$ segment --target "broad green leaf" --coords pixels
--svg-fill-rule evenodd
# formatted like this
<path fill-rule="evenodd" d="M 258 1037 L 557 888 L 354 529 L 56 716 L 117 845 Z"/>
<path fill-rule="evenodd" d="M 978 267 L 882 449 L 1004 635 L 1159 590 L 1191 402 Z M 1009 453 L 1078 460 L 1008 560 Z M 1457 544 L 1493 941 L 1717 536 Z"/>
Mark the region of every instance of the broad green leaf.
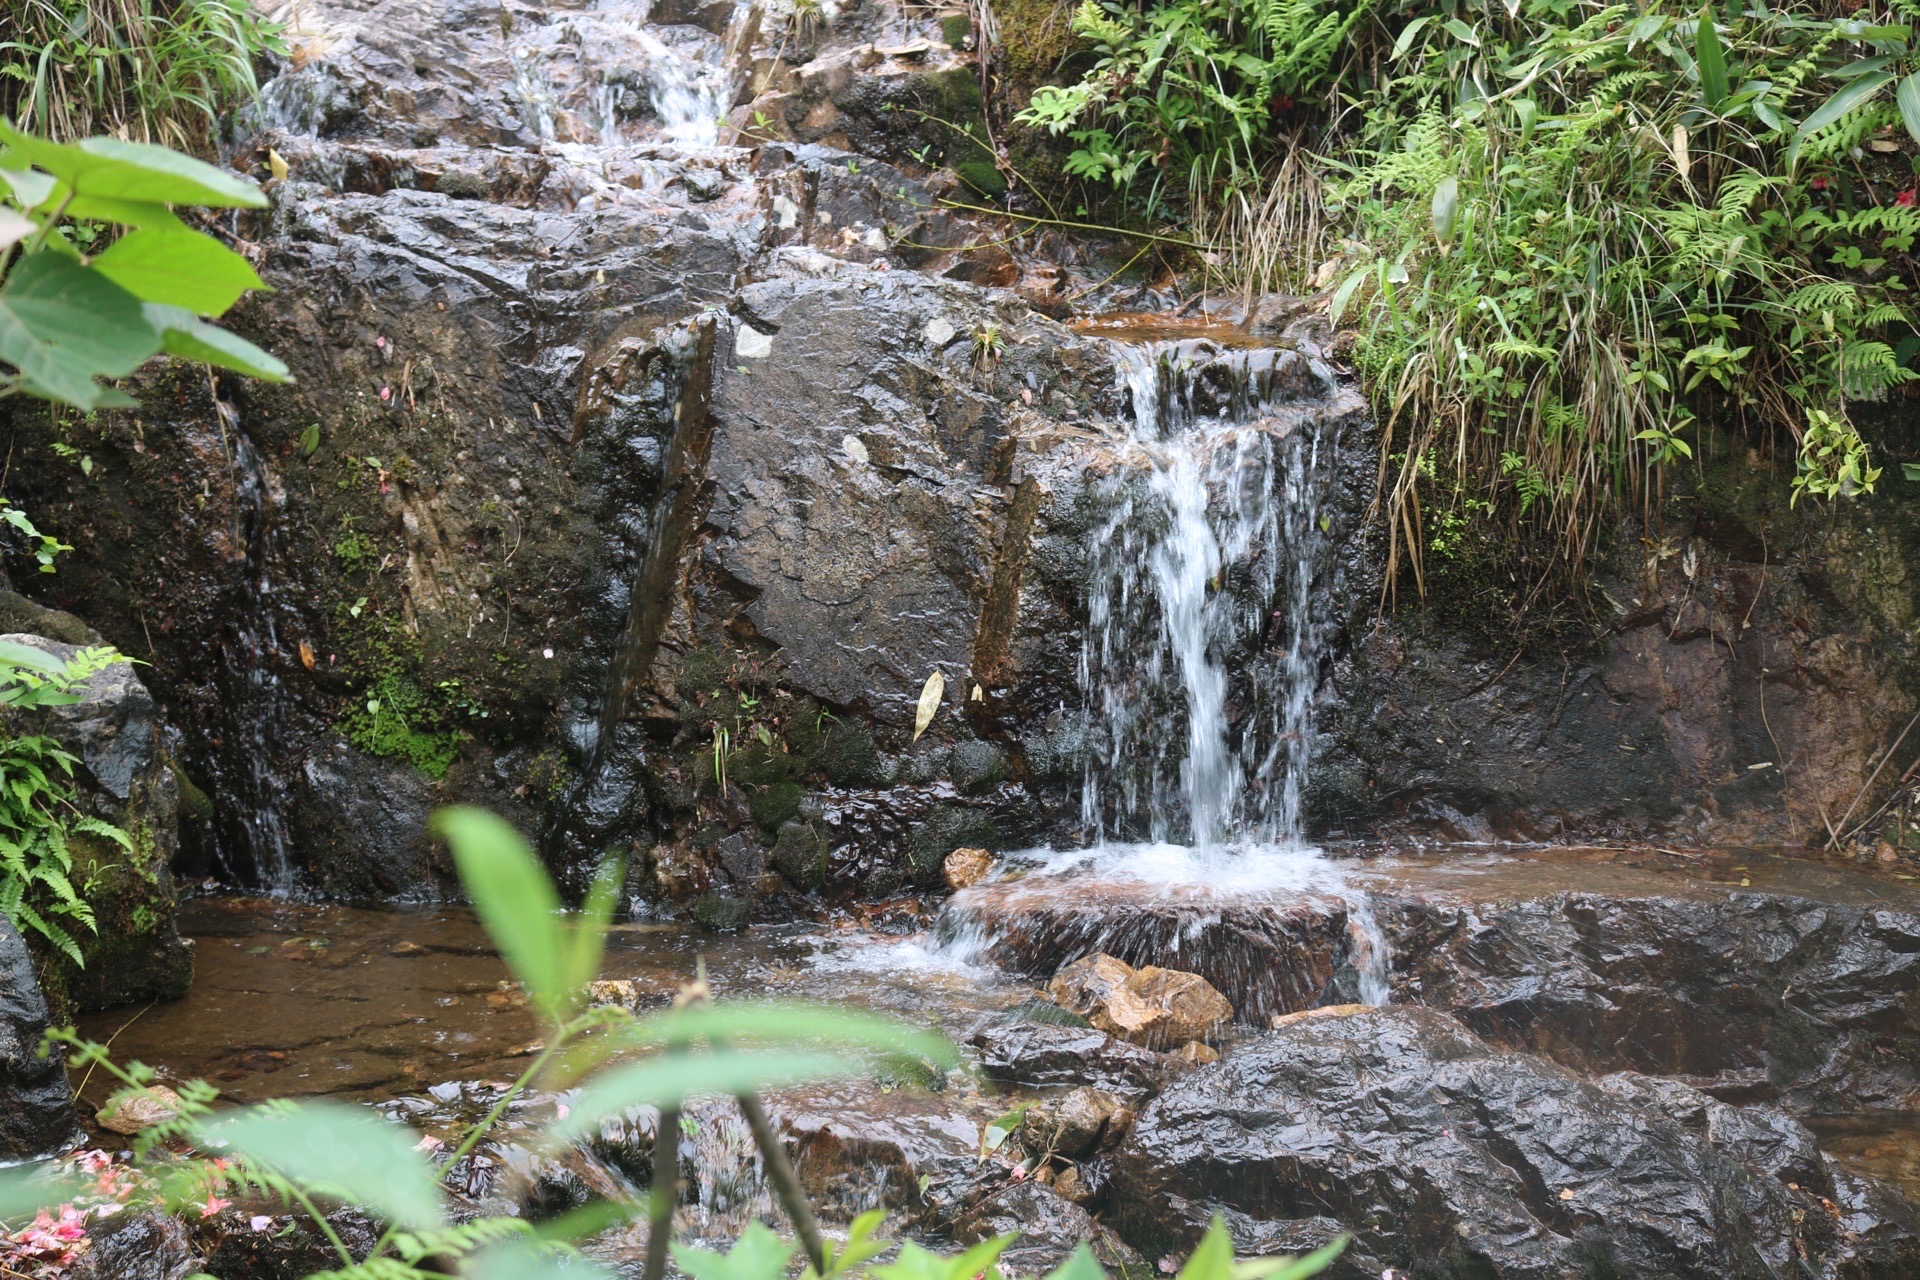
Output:
<path fill-rule="evenodd" d="M 616 1280 L 614 1273 L 597 1264 L 577 1256 L 567 1256 L 554 1252 L 552 1246 L 543 1246 L 537 1241 L 516 1239 L 486 1249 L 472 1258 L 461 1270 L 461 1275 L 469 1280 Z"/>
<path fill-rule="evenodd" d="M 1910 134 L 1916 141 L 1920 141 L 1920 72 L 1915 72 L 1902 79 L 1896 88 L 1896 98 L 1903 121 Z"/>
<path fill-rule="evenodd" d="M 266 199 L 252 182 L 190 157 L 157 146 L 103 137 L 91 138 L 70 146 L 32 137 L 0 121 L 0 137 L 16 157 L 46 171 L 67 184 L 76 196 L 88 196 L 135 202 L 220 207 L 266 207 Z"/>
<path fill-rule="evenodd" d="M 682 1269 L 695 1280 L 782 1280 L 787 1264 L 795 1252 L 797 1246 L 782 1241 L 763 1223 L 756 1221 L 750 1224 L 726 1254 L 676 1244 L 671 1245 L 672 1254 Z"/>
<path fill-rule="evenodd" d="M 1800 143 L 1821 130 L 1837 122 L 1870 100 L 1895 78 L 1885 71 L 1877 71 L 1852 80 L 1837 91 L 1802 122 L 1792 146 L 1796 152 Z"/>
<path fill-rule="evenodd" d="M 599 975 L 610 922 L 625 885 L 625 861 L 617 855 L 602 861 L 576 922 L 568 949 L 569 981 L 575 989 L 586 987 Z"/>
<path fill-rule="evenodd" d="M 284 382 L 293 381 L 285 363 L 235 334 L 203 320 L 181 308 L 150 303 L 145 306 L 146 319 L 161 333 L 162 349 L 168 355 L 197 361 L 236 371 L 265 381 Z"/>
<path fill-rule="evenodd" d="M 92 267 L 144 301 L 179 307 L 203 316 L 216 316 L 228 310 L 246 290 L 268 288 L 245 258 L 211 237 L 186 228 L 148 227 L 128 232 L 92 261 Z"/>
<path fill-rule="evenodd" d="M 738 1047 L 831 1047 L 842 1050 L 864 1050 L 928 1060 L 944 1070 L 959 1066 L 962 1059 L 950 1039 L 903 1021 L 837 1005 L 766 1001 L 732 1001 L 651 1015 L 616 1033 L 629 1046 L 659 1046 L 701 1038 L 726 1040 Z"/>
<path fill-rule="evenodd" d="M 1710 3 L 1703 10 L 1697 26 L 1695 46 L 1696 58 L 1704 100 L 1709 108 L 1717 112 L 1727 99 L 1729 88 L 1727 67 L 1715 25 L 1713 8 Z"/>
<path fill-rule="evenodd" d="M 1233 1280 L 1307 1280 L 1325 1270 L 1346 1249 L 1350 1238 L 1344 1236 L 1308 1254 L 1297 1258 L 1268 1258 L 1237 1262 L 1233 1268 Z"/>
<path fill-rule="evenodd" d="M 944 693 L 945 679 L 944 674 L 936 668 L 929 676 L 925 682 L 918 700 L 913 740 L 917 740 L 931 723 L 938 710 Z"/>
<path fill-rule="evenodd" d="M 1433 19 L 1432 15 L 1427 15 L 1415 19 L 1405 27 L 1395 41 L 1390 56 L 1390 60 L 1397 61 L 1407 53 L 1419 32 Z"/>
<path fill-rule="evenodd" d="M 0 638 L 0 665 L 23 668 L 50 675 L 62 675 L 65 670 L 65 663 L 40 648 Z"/>
<path fill-rule="evenodd" d="M 516 830 L 501 818 L 482 809 L 461 806 L 438 810 L 432 821 L 433 829 L 449 841 L 460 877 L 477 914 L 506 963 L 544 1015 L 556 1019 L 563 1017 L 577 996 L 565 962 L 558 896 L 548 875 Z"/>
<path fill-rule="evenodd" d="M 66 216 L 76 220 L 88 220 L 143 227 L 187 229 L 185 224 L 164 204 L 91 196 L 76 196 L 65 207 Z M 63 183 L 57 190 L 64 194 Z"/>
<path fill-rule="evenodd" d="M 0 359 L 18 369 L 33 392 L 88 409 L 126 398 L 94 384 L 94 377 L 124 377 L 159 350 L 161 337 L 144 316 L 139 300 L 115 283 L 67 257 L 39 251 L 17 261 L 0 290 Z"/>
<path fill-rule="evenodd" d="M 873 1268 L 870 1274 L 880 1280 L 972 1280 L 989 1272 L 1000 1255 L 1017 1237 L 1010 1234 L 987 1239 L 954 1257 L 940 1257 L 910 1242 L 903 1244 L 894 1262 Z"/>
<path fill-rule="evenodd" d="M 269 1104 L 203 1125 L 200 1138 L 208 1145 L 218 1144 L 284 1176 L 317 1195 L 358 1205 L 402 1226 L 418 1230 L 443 1225 L 445 1216 L 436 1173 L 415 1147 L 415 1134 L 364 1109 L 328 1101 L 294 1104 Z"/>
<path fill-rule="evenodd" d="M 38 225 L 23 215 L 9 208 L 0 207 L 0 251 L 5 249 L 38 231 Z"/>
<path fill-rule="evenodd" d="M 54 1174 L 44 1166 L 26 1165 L 0 1170 L 0 1223 L 12 1228 L 22 1227 L 42 1210 L 54 1210 L 83 1191 L 92 1189 L 92 1179 L 81 1179 L 69 1174 Z"/>
<path fill-rule="evenodd" d="M 1353 295 L 1369 276 L 1369 271 L 1364 267 L 1351 273 L 1336 291 L 1329 306 L 1329 322 L 1338 325 Z"/>
<path fill-rule="evenodd" d="M 50 176 L 25 167 L 14 168 L 7 165 L 12 153 L 0 154 L 0 181 L 4 181 L 22 208 L 31 209 L 40 205 L 50 197 L 58 185 L 57 180 Z M 24 166 L 24 161 L 14 160 L 13 163 Z"/>
<path fill-rule="evenodd" d="M 547 1141 L 559 1148 L 595 1135 L 605 1120 L 637 1106 L 672 1107 L 689 1097 L 715 1094 L 728 1095 L 848 1075 L 858 1066 L 845 1056 L 803 1052 L 741 1053 L 669 1054 L 612 1069 L 598 1077 L 571 1100 L 568 1114 L 548 1127 Z"/>
<path fill-rule="evenodd" d="M 1458 180 L 1450 176 L 1441 180 L 1434 192 L 1431 209 L 1433 229 L 1437 241 L 1443 246 L 1451 243 L 1456 223 L 1459 195 Z"/>
<path fill-rule="evenodd" d="M 848 1228 L 846 1241 L 834 1252 L 829 1245 L 829 1275 L 846 1273 L 864 1264 L 885 1251 L 886 1245 L 873 1237 L 885 1220 L 885 1209 L 872 1209 L 861 1214 L 852 1221 Z"/>
<path fill-rule="evenodd" d="M 1107 1280 L 1107 1276 L 1087 1244 L 1081 1243 L 1076 1247 L 1067 1260 L 1047 1276 L 1044 1280 Z"/>
<path fill-rule="evenodd" d="M 1233 1247 L 1222 1217 L 1216 1213 L 1207 1231 L 1178 1274 L 1177 1280 L 1233 1280 Z"/>

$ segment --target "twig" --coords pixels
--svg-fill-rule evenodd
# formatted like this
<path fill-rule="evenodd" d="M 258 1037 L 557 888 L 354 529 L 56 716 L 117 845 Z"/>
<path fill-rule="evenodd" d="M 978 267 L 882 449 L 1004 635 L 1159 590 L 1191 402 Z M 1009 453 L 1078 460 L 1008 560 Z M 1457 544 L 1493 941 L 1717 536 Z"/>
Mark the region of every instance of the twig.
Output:
<path fill-rule="evenodd" d="M 1868 792 L 1886 765 L 1904 742 L 1916 723 L 1920 723 L 1920 710 L 1913 717 L 1885 753 L 1840 818 L 1838 826 L 1844 830 L 1848 819 L 1860 801 Z M 1829 845 L 1829 849 L 1837 849 L 1840 837 L 1834 834 Z"/>
<path fill-rule="evenodd" d="M 750 1091 L 738 1095 L 738 1100 L 763 1159 L 768 1176 L 801 1242 L 802 1247 L 816 1275 L 825 1275 L 827 1270 L 823 1240 L 817 1223 L 790 1159 L 774 1131 L 756 1094 Z"/>
<path fill-rule="evenodd" d="M 1129 237 L 1174 245 L 1203 252 L 1210 251 L 1213 246 L 1182 238 L 1089 223 L 1023 214 L 941 198 L 937 203 L 942 207 L 1023 221 L 1039 225 L 1054 226 Z"/>

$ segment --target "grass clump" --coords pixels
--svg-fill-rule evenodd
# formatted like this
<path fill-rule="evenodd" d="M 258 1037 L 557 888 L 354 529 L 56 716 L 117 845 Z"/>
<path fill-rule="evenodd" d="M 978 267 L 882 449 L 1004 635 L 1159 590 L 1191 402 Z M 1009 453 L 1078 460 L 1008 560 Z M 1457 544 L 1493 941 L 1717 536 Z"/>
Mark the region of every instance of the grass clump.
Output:
<path fill-rule="evenodd" d="M 258 90 L 253 61 L 265 52 L 284 52 L 278 24 L 265 21 L 246 0 L 10 0 L 0 31 L 0 118 L 12 119 L 22 129 L 64 140 L 105 133 L 192 150 L 205 149 L 229 108 L 252 98 Z"/>

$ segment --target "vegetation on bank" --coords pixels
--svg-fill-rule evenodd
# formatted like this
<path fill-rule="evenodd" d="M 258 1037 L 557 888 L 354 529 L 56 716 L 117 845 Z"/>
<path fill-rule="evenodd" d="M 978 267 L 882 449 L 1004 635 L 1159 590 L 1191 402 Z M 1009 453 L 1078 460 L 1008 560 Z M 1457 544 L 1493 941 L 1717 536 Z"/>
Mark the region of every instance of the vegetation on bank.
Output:
<path fill-rule="evenodd" d="M 449 1273 L 506 1280 L 611 1276 L 580 1256 L 580 1245 L 612 1227 L 647 1221 L 646 1280 L 662 1280 L 670 1253 L 683 1272 L 708 1280 L 783 1280 L 797 1254 L 811 1280 L 966 1280 L 991 1273 L 1013 1235 L 997 1236 L 945 1257 L 907 1241 L 881 1263 L 894 1244 L 879 1237 L 884 1210 L 860 1215 L 841 1242 L 827 1241 L 758 1095 L 761 1089 L 904 1068 L 922 1077 L 959 1069 L 959 1055 L 943 1037 L 895 1021 L 836 1008 L 759 1003 L 713 1004 L 703 977 L 687 983 L 669 1009 L 643 1017 L 589 1001 L 625 876 L 617 858 L 604 863 L 581 913 L 568 921 L 546 871 L 511 826 L 482 810 L 450 809 L 436 816 L 477 914 L 545 1027 L 532 1064 L 437 1162 L 420 1136 L 363 1108 L 328 1102 L 274 1102 L 237 1110 L 219 1109 L 213 1086 L 190 1081 L 166 1102 L 173 1115 L 135 1136 L 130 1164 L 89 1152 L 56 1166 L 0 1174 L 0 1223 L 34 1222 L 14 1236 L 44 1261 L 85 1241 L 89 1222 L 141 1207 L 212 1217 L 238 1199 L 298 1209 L 340 1263 L 308 1280 L 424 1280 Z M 542 1223 L 501 1213 L 454 1220 L 442 1186 L 533 1088 L 568 1091 L 566 1106 L 553 1106 L 535 1148 L 548 1157 L 593 1140 L 604 1125 L 642 1107 L 656 1109 L 652 1184 L 646 1196 L 604 1200 Z M 681 1106 L 691 1097 L 736 1096 L 794 1238 L 786 1242 L 756 1222 L 723 1254 L 672 1241 L 680 1175 Z M 1217 1219 L 1178 1272 L 1178 1280 L 1306 1280 L 1335 1260 L 1344 1240 L 1304 1257 L 1236 1261 L 1224 1225 Z M 74 1069 L 100 1069 L 121 1083 L 107 1110 L 135 1101 L 149 1105 L 154 1069 L 111 1061 L 107 1047 L 63 1030 L 48 1038 L 69 1048 Z M 361 1210 L 379 1230 L 372 1247 L 352 1248 L 328 1214 L 339 1204 Z M 1084 1243 L 1048 1280 L 1105 1280 L 1091 1250 Z"/>
<path fill-rule="evenodd" d="M 1882 474 L 1850 418 L 1849 403 L 1883 397 L 1915 377 L 1914 243 L 1920 224 L 1910 140 L 1920 138 L 1920 73 L 1910 0 L 1835 15 L 1809 3 L 1726 11 L 1656 0 L 1641 5 L 1535 0 L 1461 5 L 1420 0 L 1083 0 L 1068 84 L 1039 88 L 1018 120 L 1059 137 L 1088 205 L 1120 218 L 1185 222 L 1219 248 L 1210 266 L 1239 289 L 1316 288 L 1356 337 L 1354 352 L 1385 430 L 1379 494 L 1395 560 L 1413 571 L 1470 523 L 1492 523 L 1514 542 L 1545 534 L 1564 566 L 1585 560 L 1604 516 L 1657 497 L 1670 465 L 1691 459 L 1706 426 L 1784 447 L 1794 459 L 1795 499 L 1870 492 Z"/>
<path fill-rule="evenodd" d="M 232 105 L 249 101 L 257 91 L 255 59 L 264 52 L 282 52 L 278 25 L 264 20 L 248 0 L 10 0 L 5 23 L 0 23 L 0 116 L 25 129 L 65 141 L 102 133 L 198 151 L 218 132 L 223 112 Z"/>

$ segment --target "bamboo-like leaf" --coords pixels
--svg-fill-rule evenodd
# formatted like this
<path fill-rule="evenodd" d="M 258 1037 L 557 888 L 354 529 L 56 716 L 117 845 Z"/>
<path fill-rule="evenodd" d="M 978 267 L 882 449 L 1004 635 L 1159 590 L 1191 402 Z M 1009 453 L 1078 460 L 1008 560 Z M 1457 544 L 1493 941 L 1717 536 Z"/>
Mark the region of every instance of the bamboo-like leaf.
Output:
<path fill-rule="evenodd" d="M 200 1137 L 208 1146 L 221 1146 L 288 1178 L 314 1194 L 363 1206 L 398 1224 L 418 1230 L 440 1226 L 446 1219 L 435 1173 L 415 1147 L 415 1135 L 363 1108 L 326 1101 L 296 1104 L 268 1104 L 204 1125 Z"/>
<path fill-rule="evenodd" d="M 1456 223 L 1459 194 L 1458 181 L 1454 176 L 1447 176 L 1437 185 L 1433 196 L 1431 209 L 1433 230 L 1437 241 L 1444 246 L 1451 244 Z"/>
<path fill-rule="evenodd" d="M 923 685 L 917 707 L 913 741 L 917 740 L 930 725 L 937 712 L 944 693 L 945 678 L 942 672 L 936 668 Z"/>
<path fill-rule="evenodd" d="M 1896 97 L 1903 121 L 1910 134 L 1916 141 L 1920 141 L 1920 72 L 1915 72 L 1902 79 L 1896 89 Z"/>
<path fill-rule="evenodd" d="M 1840 120 L 1868 102 L 1896 78 L 1886 71 L 1875 71 L 1852 80 L 1837 91 L 1802 122 L 1788 152 L 1789 167 L 1797 157 L 1799 148 L 1806 139 Z"/>
<path fill-rule="evenodd" d="M 463 884 L 480 919 L 508 965 L 539 1009 L 550 1018 L 561 1018 L 578 994 L 565 958 L 559 915 L 560 903 L 552 882 L 517 831 L 504 820 L 482 809 L 462 806 L 443 809 L 434 814 L 431 827 L 448 840 Z"/>
<path fill-rule="evenodd" d="M 1713 7 L 1709 3 L 1703 10 L 1697 26 L 1695 52 L 1703 96 L 1709 109 L 1719 111 L 1727 99 L 1729 90 L 1728 74 L 1724 54 L 1715 25 Z"/>

